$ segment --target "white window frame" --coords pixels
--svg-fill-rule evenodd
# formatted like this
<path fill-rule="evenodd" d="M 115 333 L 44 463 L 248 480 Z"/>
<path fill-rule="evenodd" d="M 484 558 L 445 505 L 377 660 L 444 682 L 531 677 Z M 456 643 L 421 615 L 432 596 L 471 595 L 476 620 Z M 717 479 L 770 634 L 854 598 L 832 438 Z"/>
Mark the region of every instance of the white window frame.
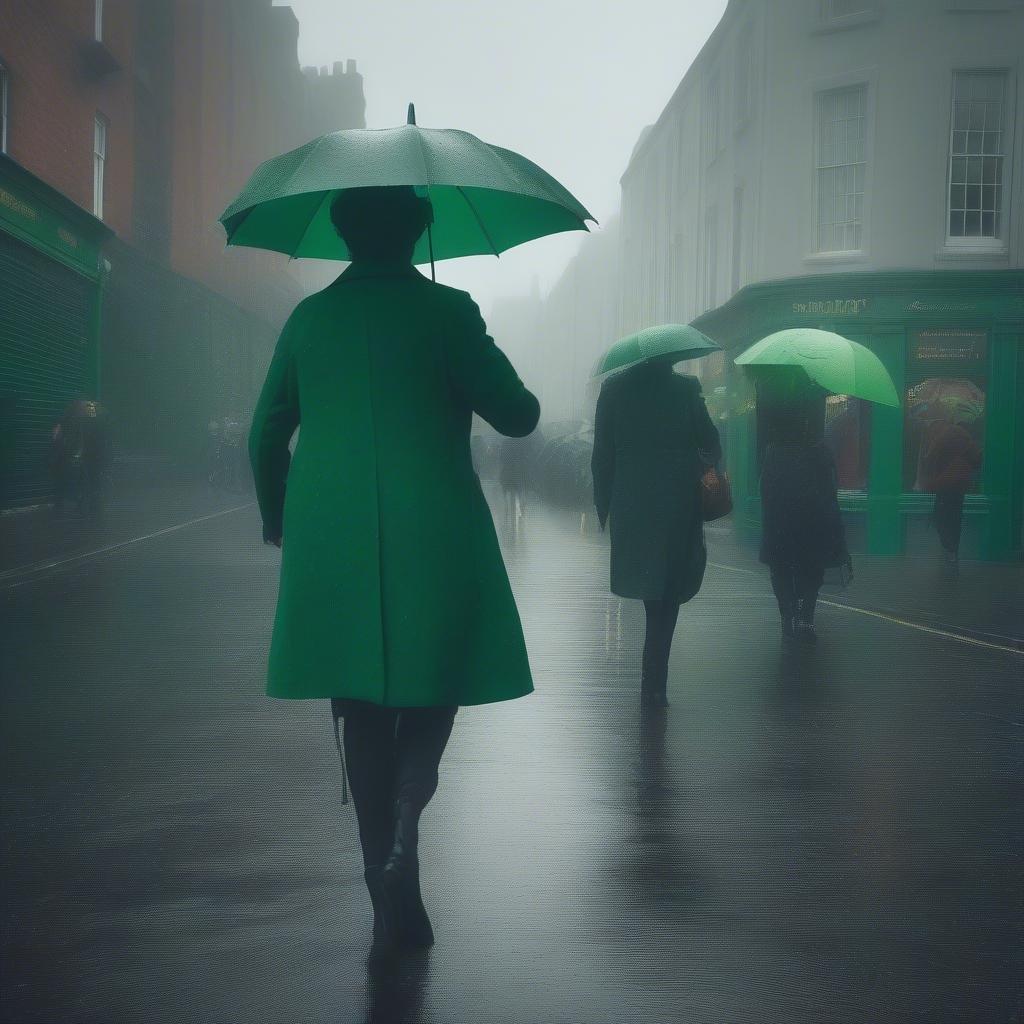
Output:
<path fill-rule="evenodd" d="M 94 0 L 94 40 L 97 42 L 103 42 L 104 1 L 105 0 Z"/>
<path fill-rule="evenodd" d="M 108 150 L 109 132 L 109 122 L 102 114 L 96 113 L 94 120 L 94 141 L 93 164 L 94 177 L 93 200 L 93 215 L 102 221 L 104 216 L 105 196 L 105 174 Z"/>
<path fill-rule="evenodd" d="M 809 82 L 805 92 L 804 115 L 810 127 L 807 163 L 806 194 L 811 198 L 805 220 L 806 246 L 803 263 L 811 266 L 833 264 L 862 263 L 869 261 L 871 248 L 871 218 L 873 187 L 875 169 L 874 148 L 878 68 L 871 67 Z M 818 251 L 818 176 L 817 169 L 819 134 L 819 117 L 818 98 L 820 94 L 856 86 L 866 86 L 865 121 L 865 174 L 862 215 L 861 248 L 857 250 Z"/>
<path fill-rule="evenodd" d="M 0 153 L 6 154 L 8 150 L 8 134 L 9 86 L 10 78 L 7 66 L 0 60 Z"/>
<path fill-rule="evenodd" d="M 1017 79 L 1014 67 L 1001 64 L 996 66 L 973 65 L 953 67 L 950 72 L 947 105 L 948 128 L 946 136 L 941 195 L 942 223 L 940 235 L 942 243 L 936 258 L 943 259 L 999 258 L 1008 256 L 1011 227 L 1011 206 L 1014 192 L 1013 171 L 1016 140 L 1015 132 Z M 957 74 L 1001 74 L 1005 76 L 1002 155 L 1001 234 L 995 237 L 967 236 L 952 236 L 949 232 L 950 205 L 955 87 Z"/>

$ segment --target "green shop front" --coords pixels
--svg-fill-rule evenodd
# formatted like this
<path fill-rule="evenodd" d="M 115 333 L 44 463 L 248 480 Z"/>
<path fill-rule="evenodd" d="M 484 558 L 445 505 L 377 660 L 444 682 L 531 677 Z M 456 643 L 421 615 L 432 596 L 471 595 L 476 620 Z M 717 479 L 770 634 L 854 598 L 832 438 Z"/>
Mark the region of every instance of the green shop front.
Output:
<path fill-rule="evenodd" d="M 0 155 L 0 509 L 30 506 L 50 500 L 49 454 L 52 430 L 68 402 L 80 393 L 96 396 L 99 386 L 99 341 L 102 280 L 101 247 L 110 229 L 6 156 Z"/>
<path fill-rule="evenodd" d="M 967 425 L 984 451 L 984 462 L 972 491 L 966 496 L 962 556 L 990 560 L 1014 560 L 1024 556 L 1024 271 L 940 271 L 836 274 L 761 283 L 744 288 L 726 304 L 700 317 L 694 324 L 720 344 L 727 354 L 703 367 L 705 395 L 721 431 L 734 491 L 736 531 L 753 544 L 760 532 L 759 450 L 753 389 L 733 358 L 763 336 L 788 327 L 813 327 L 836 332 L 870 347 L 886 365 L 903 400 L 901 409 L 890 409 L 839 396 L 829 398 L 825 438 L 835 455 L 842 507 L 852 550 L 883 554 L 935 552 L 937 543 L 931 530 L 932 495 L 918 489 L 920 456 L 928 425 L 918 414 L 920 396 L 939 385 L 976 395 L 981 412 Z"/>

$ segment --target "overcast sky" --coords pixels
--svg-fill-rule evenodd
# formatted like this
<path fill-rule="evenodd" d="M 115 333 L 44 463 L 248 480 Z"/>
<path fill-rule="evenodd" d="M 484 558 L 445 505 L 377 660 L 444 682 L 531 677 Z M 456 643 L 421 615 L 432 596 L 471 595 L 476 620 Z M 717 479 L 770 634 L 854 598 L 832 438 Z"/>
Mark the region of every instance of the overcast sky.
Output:
<path fill-rule="evenodd" d="M 557 177 L 603 223 L 618 208 L 619 180 L 641 128 L 655 120 L 725 10 L 726 0 L 517 0 L 512 4 L 488 0 L 371 0 L 363 5 L 335 0 L 289 0 L 300 22 L 299 54 L 302 65 L 323 65 L 354 57 L 364 78 L 368 128 L 382 128 L 404 123 L 407 103 L 415 101 L 419 125 L 467 130 L 487 141 L 521 152 Z M 482 256 L 438 265 L 438 280 L 470 290 L 486 312 L 496 296 L 528 292 L 534 273 L 546 292 L 579 244 L 579 235 L 565 235 L 528 243 L 496 259 Z"/>

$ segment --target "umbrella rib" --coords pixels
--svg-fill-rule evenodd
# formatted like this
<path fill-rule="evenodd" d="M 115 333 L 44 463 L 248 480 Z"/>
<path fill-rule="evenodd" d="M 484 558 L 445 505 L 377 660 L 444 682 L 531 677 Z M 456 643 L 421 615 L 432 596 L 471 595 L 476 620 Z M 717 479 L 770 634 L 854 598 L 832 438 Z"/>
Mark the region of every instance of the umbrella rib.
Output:
<path fill-rule="evenodd" d="M 464 191 L 463 186 L 456 186 L 456 189 L 462 197 L 471 211 L 485 239 L 490 246 L 495 256 L 500 258 L 500 254 L 496 246 L 482 220 L 478 212 Z"/>
<path fill-rule="evenodd" d="M 318 203 L 309 220 L 298 242 L 289 257 L 291 259 L 295 259 L 312 225 L 323 208 L 328 199 L 333 195 L 336 190 L 325 190 L 323 199 Z"/>

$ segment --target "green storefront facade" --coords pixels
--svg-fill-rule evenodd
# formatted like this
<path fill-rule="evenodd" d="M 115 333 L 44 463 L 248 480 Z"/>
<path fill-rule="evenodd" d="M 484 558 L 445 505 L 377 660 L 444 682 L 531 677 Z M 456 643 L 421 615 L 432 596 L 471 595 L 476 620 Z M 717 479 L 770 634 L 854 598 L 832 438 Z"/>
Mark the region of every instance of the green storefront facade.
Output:
<path fill-rule="evenodd" d="M 892 409 L 836 398 L 830 400 L 830 442 L 837 453 L 841 503 L 852 549 L 881 554 L 933 552 L 936 543 L 929 529 L 933 497 L 914 488 L 922 427 L 911 412 L 914 390 L 939 378 L 984 395 L 984 414 L 971 426 L 985 454 L 976 489 L 965 498 L 963 555 L 986 560 L 1014 560 L 1024 552 L 1024 271 L 869 272 L 822 275 L 755 284 L 742 289 L 729 302 L 699 317 L 694 324 L 723 346 L 727 356 L 705 376 L 705 392 L 722 434 L 735 497 L 735 526 L 739 536 L 754 543 L 760 531 L 757 430 L 752 388 L 732 359 L 760 337 L 788 327 L 802 326 L 834 331 L 868 346 L 883 360 L 904 400 L 904 408 Z"/>
<path fill-rule="evenodd" d="M 7 157 L 0 154 L 0 509 L 34 505 L 50 500 L 49 454 L 51 430 L 68 402 L 80 393 L 96 395 L 99 388 L 99 346 L 104 262 L 100 248 L 111 233 L 106 226 Z"/>

